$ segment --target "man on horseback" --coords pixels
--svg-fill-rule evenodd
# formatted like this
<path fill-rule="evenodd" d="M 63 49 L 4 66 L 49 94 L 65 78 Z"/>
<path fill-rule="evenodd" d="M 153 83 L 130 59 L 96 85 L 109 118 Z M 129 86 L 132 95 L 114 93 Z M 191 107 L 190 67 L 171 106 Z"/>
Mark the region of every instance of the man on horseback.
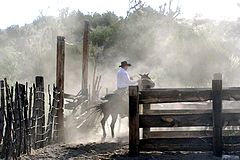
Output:
<path fill-rule="evenodd" d="M 122 95 L 124 100 L 125 95 L 127 96 L 128 87 L 134 85 L 138 85 L 137 81 L 132 80 L 129 75 L 127 71 L 129 69 L 127 68 L 131 66 L 132 65 L 126 62 L 128 61 L 123 61 L 119 67 L 119 69 L 117 75 L 117 89 L 116 93 L 120 95 L 121 97 Z"/>
<path fill-rule="evenodd" d="M 138 82 L 131 79 L 127 71 L 128 67 L 132 64 L 128 64 L 127 61 L 123 61 L 119 67 L 120 67 L 117 74 L 117 89 L 113 94 L 109 94 L 105 96 L 103 100 L 107 100 L 107 101 L 99 105 L 97 109 L 103 113 L 103 117 L 101 121 L 103 131 L 103 135 L 102 140 L 106 139 L 106 135 L 105 124 L 109 116 L 111 115 L 112 119 L 111 125 L 110 123 L 112 137 L 114 138 L 114 130 L 115 124 L 118 116 L 119 114 L 121 118 L 128 116 L 129 105 L 128 100 L 128 87 L 134 85 L 138 85 Z M 154 87 L 154 83 L 147 74 L 142 74 L 144 75 L 140 75 L 141 77 L 139 85 L 144 85 L 144 88 L 150 88 Z"/>

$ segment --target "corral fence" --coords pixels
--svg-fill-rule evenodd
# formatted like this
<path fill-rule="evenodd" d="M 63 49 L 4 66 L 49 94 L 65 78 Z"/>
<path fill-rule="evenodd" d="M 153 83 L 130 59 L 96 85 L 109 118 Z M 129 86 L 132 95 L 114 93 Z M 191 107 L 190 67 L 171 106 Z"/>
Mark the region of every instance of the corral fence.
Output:
<path fill-rule="evenodd" d="M 9 86 L 7 79 L 0 80 L 0 88 L 1 86 L 0 95 L 1 98 L 0 103 L 0 132 L 1 154 L 1 158 L 8 159 L 15 159 L 23 153 L 30 153 L 32 149 L 37 149 L 53 143 L 57 141 L 58 135 L 58 118 L 57 113 L 58 109 L 59 97 L 60 93 L 55 86 L 51 87 L 49 85 L 45 92 L 44 87 L 44 78 L 41 76 L 37 76 L 33 85 L 29 87 L 27 82 L 26 84 L 15 83 L 15 86 Z M 49 106 L 48 107 L 48 112 L 45 112 L 45 107 Z M 44 103 L 49 102 L 46 104 Z"/>
<path fill-rule="evenodd" d="M 10 86 L 6 80 L 8 79 L 0 80 L 0 152 L 1 158 L 8 159 L 15 159 L 20 156 L 21 153 L 30 153 L 31 149 L 37 149 L 56 142 L 64 142 L 64 96 L 67 98 L 73 100 L 67 106 L 73 108 L 73 113 L 77 110 L 79 105 L 83 105 L 87 106 L 86 100 L 90 94 L 86 94 L 87 87 L 85 86 L 87 83 L 88 71 L 87 67 L 88 63 L 88 39 L 89 29 L 88 22 L 85 22 L 83 53 L 86 56 L 83 59 L 83 75 L 84 87 L 77 96 L 64 94 L 64 75 L 65 53 L 65 37 L 61 36 L 57 36 L 57 48 L 56 71 L 56 86 L 50 87 L 49 84 L 47 89 L 44 89 L 44 78 L 38 75 L 35 79 L 35 83 L 30 88 L 27 83 L 25 84 L 21 84 L 17 82 L 14 86 Z M 94 83 L 92 100 L 96 97 L 95 93 L 99 93 L 101 87 L 99 85 L 101 77 L 94 82 Z M 48 106 L 48 113 L 44 108 Z"/>
<path fill-rule="evenodd" d="M 222 78 L 221 74 L 215 74 L 212 83 L 212 88 L 167 88 L 151 89 L 139 91 L 138 86 L 133 86 L 129 87 L 129 154 L 132 156 L 137 156 L 140 151 L 213 151 L 215 156 L 221 156 L 223 152 L 240 151 L 240 138 L 239 134 L 236 134 L 236 127 L 240 125 L 240 111 L 239 113 L 240 106 L 236 109 L 222 109 L 222 101 L 233 101 L 240 100 L 240 87 L 222 88 Z M 174 111 L 170 110 L 166 111 L 156 109 L 152 110 L 149 104 L 168 103 L 187 103 L 185 102 L 199 103 L 210 102 L 212 102 L 212 107 L 206 110 L 204 105 L 196 110 L 190 111 L 183 108 Z M 194 128 L 201 127 L 206 129 L 203 130 L 194 130 L 186 129 L 183 131 L 178 129 L 182 127 L 189 128 L 193 127 Z M 155 126 L 158 129 L 164 128 L 169 130 L 154 131 Z M 143 128 L 143 135 L 140 139 L 140 128 Z M 143 107 L 143 111 L 141 111 L 141 104 Z M 224 129 L 228 127 L 228 131 Z"/>

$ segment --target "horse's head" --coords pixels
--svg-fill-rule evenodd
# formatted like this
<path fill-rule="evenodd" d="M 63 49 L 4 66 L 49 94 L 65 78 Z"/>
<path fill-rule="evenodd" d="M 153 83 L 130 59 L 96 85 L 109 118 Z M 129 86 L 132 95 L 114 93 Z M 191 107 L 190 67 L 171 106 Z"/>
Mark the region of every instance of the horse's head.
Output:
<path fill-rule="evenodd" d="M 154 87 L 155 85 L 155 84 L 151 79 L 149 76 L 149 73 L 145 74 L 139 74 L 141 78 L 140 79 L 139 84 L 140 88 L 145 89 L 149 89 Z"/>

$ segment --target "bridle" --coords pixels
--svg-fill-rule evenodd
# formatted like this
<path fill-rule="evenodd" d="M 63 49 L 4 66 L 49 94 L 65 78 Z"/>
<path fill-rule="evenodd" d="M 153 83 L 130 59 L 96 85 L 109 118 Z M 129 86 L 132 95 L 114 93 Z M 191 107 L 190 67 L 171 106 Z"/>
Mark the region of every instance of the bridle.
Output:
<path fill-rule="evenodd" d="M 141 91 L 143 89 L 145 85 L 147 86 L 150 85 L 148 86 L 152 86 L 148 88 L 154 87 L 153 86 L 156 84 L 149 78 L 144 78 L 146 77 L 143 78 L 141 77 L 138 82 L 138 84 Z M 143 86 L 143 81 L 146 83 L 147 83 L 147 85 L 145 84 Z"/>

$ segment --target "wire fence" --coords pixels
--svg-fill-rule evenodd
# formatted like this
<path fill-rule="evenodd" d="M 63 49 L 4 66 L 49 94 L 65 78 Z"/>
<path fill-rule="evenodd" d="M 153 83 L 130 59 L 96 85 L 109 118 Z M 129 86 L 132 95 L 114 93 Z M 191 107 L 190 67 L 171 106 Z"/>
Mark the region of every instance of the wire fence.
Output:
<path fill-rule="evenodd" d="M 0 137 L 1 153 L 1 158 L 8 159 L 16 159 L 22 154 L 29 154 L 32 149 L 37 149 L 56 142 L 58 134 L 57 125 L 58 119 L 57 115 L 58 109 L 59 97 L 60 93 L 54 85 L 52 88 L 49 84 L 45 95 L 44 88 L 43 77 L 38 76 L 35 83 L 30 88 L 27 83 L 25 84 L 15 83 L 15 86 L 9 86 L 7 79 L 0 80 Z M 49 106 L 48 112 L 45 111 L 45 107 Z"/>

